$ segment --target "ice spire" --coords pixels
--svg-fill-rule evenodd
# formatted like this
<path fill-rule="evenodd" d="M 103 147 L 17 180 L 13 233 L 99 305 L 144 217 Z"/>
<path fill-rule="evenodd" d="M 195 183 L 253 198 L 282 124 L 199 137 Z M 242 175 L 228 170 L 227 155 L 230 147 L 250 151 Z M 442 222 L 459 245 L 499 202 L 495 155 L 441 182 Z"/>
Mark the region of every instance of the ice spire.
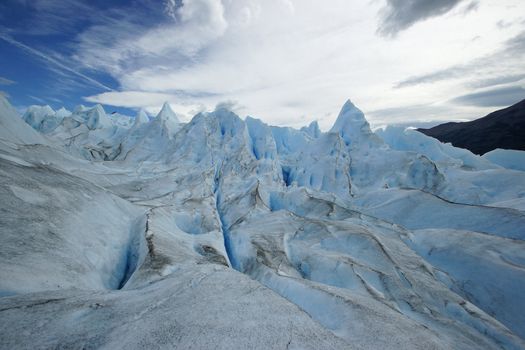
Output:
<path fill-rule="evenodd" d="M 170 106 L 168 102 L 165 102 L 161 110 L 156 117 L 156 119 L 167 121 L 169 120 L 170 121 L 174 123 L 179 124 L 180 122 L 177 116 L 173 111 Z"/>
<path fill-rule="evenodd" d="M 153 122 L 157 125 L 163 130 L 171 137 L 180 129 L 180 122 L 177 116 L 173 111 L 170 106 L 166 101 L 161 110 L 157 115 Z"/>
<path fill-rule="evenodd" d="M 314 138 L 316 138 L 320 136 L 321 132 L 317 121 L 313 121 L 306 127 L 302 127 L 301 130 L 309 135 Z"/>
<path fill-rule="evenodd" d="M 336 121 L 330 131 L 331 132 L 340 134 L 347 144 L 354 143 L 373 134 L 363 112 L 359 109 L 348 99 L 343 106 Z"/>
<path fill-rule="evenodd" d="M 149 118 L 144 109 L 140 109 L 135 118 L 133 126 L 136 127 L 137 127 L 140 125 L 145 124 L 149 122 Z"/>

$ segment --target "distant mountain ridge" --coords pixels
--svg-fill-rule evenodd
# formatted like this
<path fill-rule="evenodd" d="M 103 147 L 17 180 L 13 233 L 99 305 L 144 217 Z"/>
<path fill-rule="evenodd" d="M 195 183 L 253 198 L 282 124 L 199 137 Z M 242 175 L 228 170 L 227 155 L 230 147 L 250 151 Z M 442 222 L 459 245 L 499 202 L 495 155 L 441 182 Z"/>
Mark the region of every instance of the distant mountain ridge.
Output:
<path fill-rule="evenodd" d="M 472 152 L 481 155 L 498 148 L 503 149 L 525 150 L 525 99 L 509 107 L 493 112 L 482 118 L 467 122 L 449 122 L 427 129 L 421 128 L 417 130 L 442 142 L 451 142 L 454 146 L 468 149 Z"/>

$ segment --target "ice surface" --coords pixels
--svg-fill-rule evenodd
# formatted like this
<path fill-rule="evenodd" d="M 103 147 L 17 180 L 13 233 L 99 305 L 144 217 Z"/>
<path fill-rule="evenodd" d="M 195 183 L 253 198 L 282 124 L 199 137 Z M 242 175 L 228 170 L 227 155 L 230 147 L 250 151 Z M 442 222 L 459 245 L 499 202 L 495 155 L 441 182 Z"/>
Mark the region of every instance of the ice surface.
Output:
<path fill-rule="evenodd" d="M 478 170 L 497 168 L 483 157 L 476 155 L 465 149 L 453 147 L 450 143 L 445 144 L 440 142 L 436 139 L 425 135 L 413 129 L 390 126 L 385 127 L 387 128 L 377 130 L 377 134 L 393 149 L 403 151 L 413 151 L 424 155 L 442 167 L 459 167 Z"/>
<path fill-rule="evenodd" d="M 32 127 L 37 130 L 41 130 L 43 121 L 46 119 L 50 119 L 54 117 L 55 112 L 49 105 L 43 106 L 34 106 L 29 107 L 26 111 L 22 117 L 26 123 L 27 123 Z"/>
<path fill-rule="evenodd" d="M 525 151 L 513 150 L 496 149 L 484 154 L 482 157 L 488 160 L 493 163 L 508 169 L 518 170 L 525 171 Z"/>
<path fill-rule="evenodd" d="M 72 112 L 32 106 L 22 120 L 4 98 L 0 107 L 0 224 L 0 348 L 54 348 L 59 347 L 114 348 L 177 348 L 448 349 L 525 349 L 523 311 L 523 240 L 525 236 L 525 172 L 444 144 L 411 130 L 390 128 L 373 133 L 363 113 L 348 100 L 330 132 L 321 132 L 316 122 L 300 130 L 270 126 L 250 116 L 244 120 L 225 107 L 197 114 L 188 124 L 181 123 L 167 103 L 151 121 L 142 110 L 133 118 L 115 114 L 107 115 L 102 107 L 79 106 Z"/>
<path fill-rule="evenodd" d="M 491 315 L 499 319 L 510 329 L 523 338 L 525 337 L 525 315 L 520 307 L 513 306 L 513 300 L 521 300 L 523 290 L 525 290 L 525 242 L 513 240 L 467 231 L 445 230 L 431 229 L 429 230 L 418 230 L 409 234 L 409 244 L 429 262 L 449 275 L 453 284 L 452 289 L 457 291 Z"/>

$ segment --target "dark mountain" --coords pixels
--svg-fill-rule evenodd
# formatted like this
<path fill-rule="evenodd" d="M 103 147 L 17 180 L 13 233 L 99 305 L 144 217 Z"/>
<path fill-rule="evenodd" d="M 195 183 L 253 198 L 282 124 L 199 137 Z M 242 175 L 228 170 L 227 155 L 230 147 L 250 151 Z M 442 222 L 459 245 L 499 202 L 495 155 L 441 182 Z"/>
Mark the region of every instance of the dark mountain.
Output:
<path fill-rule="evenodd" d="M 451 122 L 442 124 L 429 129 L 419 129 L 417 130 L 442 142 L 451 142 L 454 146 L 468 149 L 476 154 L 483 154 L 497 148 L 508 149 L 525 150 L 525 99 L 520 102 L 504 109 L 493 112 L 482 118 L 467 122 Z"/>

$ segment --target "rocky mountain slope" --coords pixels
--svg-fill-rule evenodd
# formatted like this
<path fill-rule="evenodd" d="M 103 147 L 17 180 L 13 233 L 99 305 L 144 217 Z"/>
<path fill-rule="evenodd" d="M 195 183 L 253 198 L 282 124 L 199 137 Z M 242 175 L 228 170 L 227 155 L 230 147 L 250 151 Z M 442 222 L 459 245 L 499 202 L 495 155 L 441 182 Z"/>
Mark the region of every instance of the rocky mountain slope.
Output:
<path fill-rule="evenodd" d="M 348 100 L 330 132 L 321 132 L 315 123 L 301 130 L 270 126 L 250 117 L 243 120 L 225 108 L 196 115 L 189 123 L 181 123 L 167 104 L 152 121 L 142 112 L 135 118 L 106 114 L 101 106 L 55 111 L 47 107 L 31 107 L 22 120 L 3 98 L 0 105 L 0 228 L 0 348 L 150 348 L 427 349 L 525 349 L 525 319 L 520 291 L 525 289 L 525 172 L 500 166 L 460 148 L 444 145 L 415 131 L 392 128 L 372 133 L 362 112 Z"/>
<path fill-rule="evenodd" d="M 454 146 L 467 149 L 476 154 L 482 155 L 488 152 L 496 149 L 521 150 L 525 150 L 525 100 L 514 105 L 504 109 L 496 111 L 482 118 L 467 122 L 450 122 L 439 125 L 429 129 L 418 129 L 420 132 L 433 137 L 443 142 L 451 142 Z"/>

